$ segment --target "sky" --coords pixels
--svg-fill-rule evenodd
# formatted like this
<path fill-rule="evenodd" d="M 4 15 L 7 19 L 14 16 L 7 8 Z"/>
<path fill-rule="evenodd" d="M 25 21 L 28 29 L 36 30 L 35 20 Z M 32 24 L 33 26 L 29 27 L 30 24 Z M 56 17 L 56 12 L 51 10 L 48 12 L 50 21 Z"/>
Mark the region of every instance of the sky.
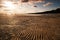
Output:
<path fill-rule="evenodd" d="M 60 0 L 7 0 L 9 1 L 13 1 L 18 4 L 14 7 L 17 7 L 17 9 L 15 9 L 16 13 L 18 12 L 19 13 L 28 13 L 41 12 L 53 10 L 59 8 L 60 8 Z M 6 0 L 1 0 L 4 1 L 8 1 Z M 2 10 L 1 6 L 0 9 Z M 0 4 L 1 4 L 1 3 L 0 2 Z"/>

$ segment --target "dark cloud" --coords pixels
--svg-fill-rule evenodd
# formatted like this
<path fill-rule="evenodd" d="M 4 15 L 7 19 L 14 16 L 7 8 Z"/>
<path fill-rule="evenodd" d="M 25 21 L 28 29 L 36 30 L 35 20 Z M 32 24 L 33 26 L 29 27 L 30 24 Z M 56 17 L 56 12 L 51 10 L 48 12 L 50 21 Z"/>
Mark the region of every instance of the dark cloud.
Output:
<path fill-rule="evenodd" d="M 30 0 L 22 0 L 22 2 L 28 2 Z"/>
<path fill-rule="evenodd" d="M 36 1 L 41 2 L 42 2 L 46 0 L 21 0 L 21 2 L 38 2 Z"/>

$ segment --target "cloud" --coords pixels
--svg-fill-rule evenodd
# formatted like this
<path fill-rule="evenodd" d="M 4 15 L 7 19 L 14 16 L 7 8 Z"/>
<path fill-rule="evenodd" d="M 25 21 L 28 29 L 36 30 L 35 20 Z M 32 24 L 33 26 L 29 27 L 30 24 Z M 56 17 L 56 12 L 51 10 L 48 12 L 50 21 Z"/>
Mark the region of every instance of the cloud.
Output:
<path fill-rule="evenodd" d="M 44 2 L 46 0 L 19 0 L 22 2 Z"/>
<path fill-rule="evenodd" d="M 49 2 L 43 5 L 44 7 L 49 6 L 53 4 L 52 2 Z"/>
<path fill-rule="evenodd" d="M 21 0 L 21 2 L 28 2 L 30 0 Z"/>

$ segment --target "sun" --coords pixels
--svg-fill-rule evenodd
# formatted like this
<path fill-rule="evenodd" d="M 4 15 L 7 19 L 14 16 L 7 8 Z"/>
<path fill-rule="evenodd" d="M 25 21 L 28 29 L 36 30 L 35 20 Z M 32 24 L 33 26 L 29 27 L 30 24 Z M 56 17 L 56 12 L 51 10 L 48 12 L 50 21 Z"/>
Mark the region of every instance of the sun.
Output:
<path fill-rule="evenodd" d="M 15 2 L 9 1 L 3 1 L 4 10 L 3 8 L 3 10 L 9 14 L 9 15 L 13 13 L 14 13 L 14 11 L 18 8 L 16 4 L 13 3 Z"/>
<path fill-rule="evenodd" d="M 8 1 L 4 1 L 4 6 L 11 10 L 15 9 L 15 4 L 14 6 L 13 2 Z"/>

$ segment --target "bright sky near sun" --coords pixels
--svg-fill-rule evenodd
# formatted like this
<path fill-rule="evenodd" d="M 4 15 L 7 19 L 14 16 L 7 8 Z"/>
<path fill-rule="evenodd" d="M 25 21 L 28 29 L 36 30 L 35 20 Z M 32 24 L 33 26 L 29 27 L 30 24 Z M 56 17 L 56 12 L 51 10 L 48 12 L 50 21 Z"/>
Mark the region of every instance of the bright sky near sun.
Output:
<path fill-rule="evenodd" d="M 22 13 L 29 13 L 42 12 L 55 9 L 58 8 L 60 8 L 60 0 L 1 0 L 0 3 L 0 12 L 4 11 L 7 12 L 8 11 L 9 12 Z"/>

